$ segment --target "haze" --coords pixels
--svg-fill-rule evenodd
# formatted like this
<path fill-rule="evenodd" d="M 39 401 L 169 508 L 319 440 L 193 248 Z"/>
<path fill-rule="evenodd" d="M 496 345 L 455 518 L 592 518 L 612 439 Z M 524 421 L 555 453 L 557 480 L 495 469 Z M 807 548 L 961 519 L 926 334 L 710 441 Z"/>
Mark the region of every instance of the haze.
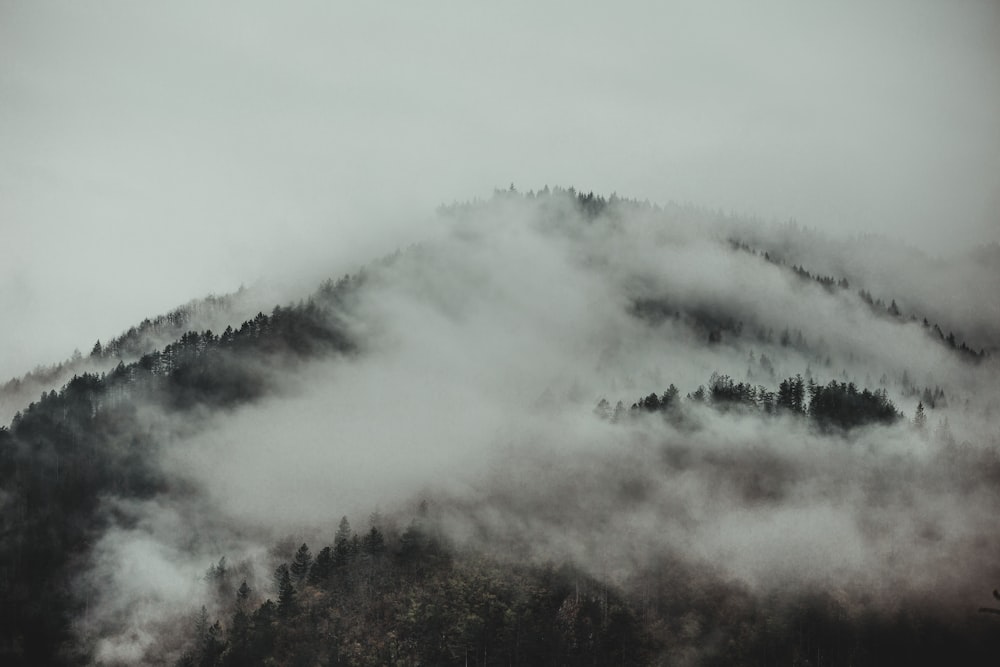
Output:
<path fill-rule="evenodd" d="M 802 224 L 839 234 L 881 233 L 933 254 L 955 254 L 979 243 L 999 240 L 1000 168 L 1000 7 L 994 2 L 949 2 L 803 3 L 617 3 L 614 8 L 576 3 L 367 7 L 313 3 L 168 3 L 153 9 L 129 3 L 0 2 L 0 300 L 6 325 L 0 335 L 0 375 L 5 378 L 56 360 L 199 295 L 232 291 L 242 284 L 310 285 L 428 235 L 427 220 L 438 203 L 484 196 L 513 182 L 522 190 L 557 184 L 663 202 L 673 200 Z"/>
<path fill-rule="evenodd" d="M 231 356 L 233 366 L 261 379 L 261 396 L 251 402 L 219 408 L 207 400 L 184 412 L 135 397 L 140 432 L 152 444 L 141 460 L 171 482 L 144 499 L 109 496 L 98 509 L 104 519 L 78 580 L 90 611 L 73 621 L 78 639 L 107 664 L 170 664 L 192 609 L 215 603 L 202 584 L 205 568 L 222 557 L 246 567 L 254 586 L 273 596 L 266 574 L 299 543 L 327 543 L 342 512 L 358 525 L 375 509 L 402 526 L 420 501 L 457 543 L 520 562 L 573 564 L 618 586 L 658 567 L 665 554 L 747 586 L 762 598 L 779 589 L 830 590 L 867 609 L 886 610 L 913 604 L 967 621 L 970 602 L 985 596 L 1000 573 L 995 563 L 998 463 L 996 357 L 972 360 L 929 332 L 920 321 L 870 308 L 852 289 L 829 288 L 721 239 L 711 217 L 690 209 L 617 203 L 595 218 L 582 215 L 578 198 L 563 191 L 537 197 L 500 194 L 484 204 L 448 208 L 439 237 L 369 265 L 344 293 L 336 319 L 358 347 L 350 353 L 311 358 L 247 353 Z M 845 431 L 816 428 L 802 415 L 774 414 L 685 398 L 673 419 L 636 410 L 614 422 L 593 409 L 601 397 L 627 403 L 673 384 L 692 391 L 715 370 L 769 385 L 795 373 L 885 389 L 906 418 Z M 973 267 L 964 275 L 974 290 L 937 293 L 952 321 L 985 290 Z M 923 428 L 914 422 L 924 386 L 944 391 Z M 727 327 L 715 341 L 690 315 L 709 321 L 739 320 L 742 335 Z M 666 318 L 645 317 L 633 306 L 644 299 L 667 304 Z M 983 307 L 984 336 L 995 343 L 1000 320 Z M 897 295 L 907 312 L 919 312 L 914 290 Z M 918 285 L 923 273 L 918 265 L 905 276 Z M 831 264 L 840 260 L 837 245 L 826 246 Z"/>

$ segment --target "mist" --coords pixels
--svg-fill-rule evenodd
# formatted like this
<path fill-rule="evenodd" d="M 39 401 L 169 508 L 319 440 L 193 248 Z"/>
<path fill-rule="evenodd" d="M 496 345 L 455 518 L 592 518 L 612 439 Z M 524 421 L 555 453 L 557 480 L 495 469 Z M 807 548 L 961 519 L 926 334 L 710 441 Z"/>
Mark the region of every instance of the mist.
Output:
<path fill-rule="evenodd" d="M 595 219 L 586 218 L 569 196 L 530 197 L 501 193 L 489 202 L 442 211 L 439 235 L 365 267 L 360 287 L 343 314 L 359 352 L 307 363 L 267 363 L 268 394 L 245 406 L 176 417 L 153 406 L 144 421 L 162 442 L 157 463 L 173 487 L 152 502 L 108 507 L 114 527 L 98 542 L 88 579 L 104 581 L 80 630 L 102 659 L 130 661 L 168 655 L 165 629 L 187 622 L 199 599 L 214 604 L 199 576 L 222 556 L 243 566 L 266 590 L 274 543 L 329 543 L 342 514 L 361 526 L 374 510 L 403 525 L 419 502 L 428 503 L 435 524 L 456 543 L 503 558 L 532 562 L 566 562 L 625 588 L 656 568 L 665 555 L 766 596 L 773 590 L 833 591 L 883 612 L 933 599 L 940 613 L 958 613 L 1000 574 L 993 559 L 998 443 L 990 423 L 998 405 L 995 358 L 972 364 L 913 323 L 876 314 L 851 290 L 830 292 L 752 254 L 735 251 L 698 210 L 663 210 L 622 202 Z M 593 409 L 601 398 L 629 403 L 672 384 L 692 392 L 716 371 L 742 377 L 746 370 L 773 388 L 782 377 L 806 372 L 820 381 L 890 377 L 885 387 L 907 418 L 894 425 L 828 433 L 794 418 L 727 412 L 689 401 L 679 423 L 640 413 L 618 424 L 602 420 Z M 728 333 L 711 343 L 696 318 L 645 319 L 632 308 L 638 298 L 661 298 L 679 313 L 727 313 L 744 326 L 802 331 L 802 341 L 788 344 Z M 920 385 L 943 388 L 949 403 L 929 412 L 931 423 L 923 432 L 911 424 L 917 402 L 899 378 L 905 373 Z M 141 592 L 134 587 L 137 553 L 150 569 Z"/>
<path fill-rule="evenodd" d="M 994 2 L 947 4 L 929 1 L 808 7 L 782 1 L 762 5 L 631 2 L 610 7 L 517 4 L 494 8 L 443 3 L 436 12 L 399 5 L 385 11 L 301 1 L 278 9 L 264 3 L 240 3 L 238 9 L 180 2 L 149 12 L 118 1 L 99 12 L 78 3 L 3 3 L 0 26 L 0 171 L 3 254 L 0 299 L 8 322 L 0 346 L 0 375 L 10 377 L 69 355 L 199 295 L 232 293 L 242 284 L 313 284 L 319 276 L 349 272 L 374 257 L 423 239 L 427 214 L 438 204 L 489 196 L 494 187 L 563 185 L 661 202 L 682 202 L 844 234 L 878 232 L 934 255 L 951 256 L 998 237 L 1000 79 L 997 73 L 1000 15 Z"/>
<path fill-rule="evenodd" d="M 310 1 L 210 6 L 184 1 L 153 10 L 115 1 L 101 9 L 63 0 L 47 4 L 0 2 L 0 305 L 0 397 L 1 451 L 0 516 L 19 538 L 0 542 L 20 563 L 23 545 L 45 544 L 56 520 L 82 521 L 46 590 L 64 596 L 69 652 L 105 664 L 176 664 L 197 610 L 224 617 L 230 595 L 206 585 L 205 573 L 223 558 L 254 589 L 254 603 L 277 596 L 272 573 L 302 543 L 330 545 L 341 517 L 397 535 L 422 506 L 421 521 L 455 549 L 508 563 L 570 566 L 625 595 L 687 580 L 708 581 L 756 602 L 826 590 L 860 614 L 914 609 L 959 624 L 996 583 L 1000 324 L 1000 7 L 992 1 L 847 3 L 821 7 L 789 2 L 550 4 L 337 7 Z M 899 410 L 898 420 L 832 429 L 808 416 L 700 400 L 714 373 L 773 392 L 786 377 L 871 389 Z M 61 418 L 99 426 L 110 473 L 76 450 L 78 435 L 17 436 L 23 416 L 43 433 Z M 298 314 L 279 336 L 254 328 L 276 306 Z M 693 640 L 666 662 L 697 664 L 712 650 Z M 648 414 L 641 402 L 677 387 L 672 411 Z M 64 514 L 36 502 L 35 492 L 65 500 Z M 209 366 L 176 359 L 216 351 Z M 68 451 L 79 458 L 80 470 L 65 470 Z"/>

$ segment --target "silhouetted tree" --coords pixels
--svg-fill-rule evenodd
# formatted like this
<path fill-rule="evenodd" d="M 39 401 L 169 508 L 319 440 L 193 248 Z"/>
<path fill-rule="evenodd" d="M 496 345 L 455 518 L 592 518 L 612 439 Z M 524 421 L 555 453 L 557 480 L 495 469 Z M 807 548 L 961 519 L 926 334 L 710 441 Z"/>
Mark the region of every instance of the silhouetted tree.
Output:
<path fill-rule="evenodd" d="M 332 547 L 326 546 L 317 555 L 309 571 L 308 580 L 310 584 L 322 586 L 328 582 L 334 571 L 334 559 Z"/>
<path fill-rule="evenodd" d="M 362 541 L 362 549 L 367 556 L 378 557 L 384 553 L 386 549 L 384 536 L 377 526 L 372 526 L 369 531 L 364 537 Z"/>
<path fill-rule="evenodd" d="M 278 586 L 278 613 L 283 617 L 290 617 L 297 609 L 296 591 L 293 584 L 290 570 L 287 564 L 282 563 L 276 570 L 274 576 Z"/>
<path fill-rule="evenodd" d="M 306 579 L 312 564 L 312 557 L 309 548 L 304 542 L 294 555 L 292 563 L 289 568 L 292 579 L 299 585 Z"/>
<path fill-rule="evenodd" d="M 918 404 L 914 417 L 914 425 L 920 430 L 924 430 L 926 426 L 926 414 L 925 414 L 923 402 L 921 400 Z"/>
<path fill-rule="evenodd" d="M 354 550 L 352 542 L 353 531 L 351 530 L 350 523 L 345 515 L 340 522 L 335 536 L 334 545 L 334 562 L 337 567 L 342 567 L 348 564 L 353 558 L 354 554 Z"/>

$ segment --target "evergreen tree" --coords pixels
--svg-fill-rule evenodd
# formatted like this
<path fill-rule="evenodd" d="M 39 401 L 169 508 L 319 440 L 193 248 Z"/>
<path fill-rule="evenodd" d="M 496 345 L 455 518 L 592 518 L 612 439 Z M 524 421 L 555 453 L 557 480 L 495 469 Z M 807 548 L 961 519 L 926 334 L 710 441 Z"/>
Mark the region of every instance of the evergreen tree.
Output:
<path fill-rule="evenodd" d="M 237 591 L 237 608 L 247 612 L 250 596 L 252 592 L 245 579 L 244 579 Z"/>
<path fill-rule="evenodd" d="M 792 385 L 790 379 L 784 379 L 779 385 L 776 399 L 778 407 L 787 410 L 792 410 L 794 405 Z"/>
<path fill-rule="evenodd" d="M 382 533 L 376 526 L 372 526 L 368 533 L 364 537 L 362 541 L 362 549 L 364 553 L 372 557 L 379 557 L 386 550 L 384 537 Z"/>
<path fill-rule="evenodd" d="M 250 649 L 250 637 L 252 630 L 251 619 L 249 608 L 251 590 L 244 579 L 237 591 L 235 608 L 230 625 L 230 649 L 225 662 L 228 665 L 244 665 L 249 663 L 251 658 Z"/>
<path fill-rule="evenodd" d="M 225 640 L 224 632 L 220 623 L 217 619 L 208 629 L 205 639 L 200 661 L 199 662 L 200 667 L 215 667 L 226 649 L 227 644 Z"/>
<path fill-rule="evenodd" d="M 278 613 L 283 617 L 290 617 L 297 609 L 296 593 L 288 565 L 283 563 L 276 570 L 274 576 L 278 584 Z"/>
<path fill-rule="evenodd" d="M 290 570 L 291 576 L 297 584 L 301 584 L 306 578 L 312 564 L 312 557 L 309 548 L 304 542 L 294 555 Z"/>
<path fill-rule="evenodd" d="M 322 586 L 327 583 L 332 575 L 334 567 L 334 561 L 333 550 L 328 546 L 322 549 L 317 555 L 309 572 L 308 581 L 312 585 Z"/>
<path fill-rule="evenodd" d="M 407 528 L 400 537 L 399 546 L 399 558 L 402 563 L 407 564 L 416 560 L 420 553 L 424 539 L 422 532 L 415 520 Z"/>
<path fill-rule="evenodd" d="M 800 413 L 805 412 L 806 403 L 805 402 L 805 384 L 801 375 L 797 374 L 794 379 L 790 381 L 791 389 L 791 406 L 794 411 Z"/>
<path fill-rule="evenodd" d="M 661 408 L 665 410 L 672 407 L 676 406 L 676 402 L 679 394 L 679 391 L 674 384 L 670 384 L 668 388 L 661 397 Z"/>
<path fill-rule="evenodd" d="M 337 567 L 342 567 L 346 565 L 353 559 L 354 553 L 352 536 L 353 532 L 346 515 L 341 520 L 336 533 L 334 543 L 334 562 Z"/>
<path fill-rule="evenodd" d="M 195 652 L 199 655 L 203 652 L 205 642 L 208 636 L 208 631 L 210 626 L 209 621 L 209 616 L 206 605 L 202 605 L 201 609 L 196 618 L 194 626 Z"/>

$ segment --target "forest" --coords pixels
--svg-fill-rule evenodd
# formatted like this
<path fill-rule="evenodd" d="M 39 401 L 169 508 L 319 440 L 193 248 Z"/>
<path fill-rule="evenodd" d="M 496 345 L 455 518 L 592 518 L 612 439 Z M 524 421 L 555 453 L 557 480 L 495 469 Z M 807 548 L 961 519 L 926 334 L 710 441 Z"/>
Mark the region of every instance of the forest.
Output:
<path fill-rule="evenodd" d="M 233 297 L 214 297 L 148 320 L 44 372 L 9 381 L 2 395 L 19 396 L 23 387 L 48 386 L 0 429 L 0 660 L 3 664 L 324 665 L 773 665 L 993 664 L 1000 650 L 1000 624 L 985 608 L 1000 580 L 994 517 L 1000 508 L 997 367 L 1000 322 L 978 321 L 963 339 L 958 315 L 916 293 L 892 295 L 868 273 L 829 275 L 774 251 L 792 232 L 706 211 L 547 187 L 540 192 L 497 191 L 492 199 L 440 208 L 451 234 L 404 250 L 304 292 L 300 299 L 243 319 Z"/>

